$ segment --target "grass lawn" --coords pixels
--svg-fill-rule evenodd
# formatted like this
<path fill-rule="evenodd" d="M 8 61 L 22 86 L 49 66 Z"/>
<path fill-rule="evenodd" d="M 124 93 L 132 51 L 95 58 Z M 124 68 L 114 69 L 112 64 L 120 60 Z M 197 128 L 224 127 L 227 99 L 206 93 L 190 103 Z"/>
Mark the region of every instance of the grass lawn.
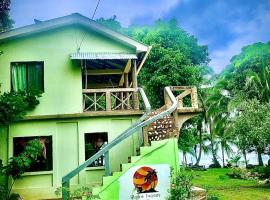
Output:
<path fill-rule="evenodd" d="M 258 185 L 258 181 L 251 180 L 232 179 L 225 175 L 230 169 L 209 169 L 206 171 L 193 171 L 194 179 L 193 181 L 194 185 L 206 189 L 208 192 L 208 197 L 215 196 L 213 197 L 218 197 L 219 200 L 270 200 L 270 186 L 267 187 Z"/>

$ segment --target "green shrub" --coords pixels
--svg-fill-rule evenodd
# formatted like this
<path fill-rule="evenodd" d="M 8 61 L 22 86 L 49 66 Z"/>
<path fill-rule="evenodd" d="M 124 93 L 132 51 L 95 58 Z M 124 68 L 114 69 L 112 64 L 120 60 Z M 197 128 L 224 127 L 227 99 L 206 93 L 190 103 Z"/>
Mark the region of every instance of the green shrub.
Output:
<path fill-rule="evenodd" d="M 35 139 L 28 142 L 27 145 L 23 151 L 17 156 L 10 159 L 8 164 L 4 167 L 1 160 L 0 161 L 0 176 L 4 176 L 10 178 L 12 181 L 9 187 L 9 188 L 4 187 L 3 186 L 1 195 L 3 200 L 10 200 L 14 199 L 14 198 L 19 195 L 14 194 L 10 194 L 11 191 L 14 184 L 17 179 L 21 178 L 22 174 L 28 170 L 31 166 L 31 164 L 35 161 L 37 156 L 41 155 L 42 151 L 42 148 L 40 143 L 39 140 Z"/>
<path fill-rule="evenodd" d="M 80 199 L 85 200 L 98 200 L 101 198 L 97 195 L 93 195 L 92 192 L 93 191 L 89 188 L 84 186 L 84 187 L 77 188 L 75 189 L 63 188 L 64 191 L 69 191 L 70 195 L 70 200 L 76 200 Z M 62 191 L 62 187 L 58 187 L 55 192 L 55 193 L 57 196 L 61 196 Z"/>
<path fill-rule="evenodd" d="M 248 173 L 249 173 L 247 169 L 243 168 L 242 168 L 235 167 L 231 168 L 229 172 L 228 171 L 227 175 L 232 178 L 243 179 L 248 179 Z"/>
<path fill-rule="evenodd" d="M 30 91 L 25 91 L 13 92 L 5 93 L 1 95 L 0 96 L 0 125 L 5 125 L 9 124 L 14 121 L 18 121 L 18 120 L 22 119 L 26 112 L 33 109 L 39 104 L 38 97 L 40 97 L 40 93 L 39 91 L 29 90 Z"/>
<path fill-rule="evenodd" d="M 169 200 L 185 200 L 190 197 L 191 188 L 192 184 L 192 179 L 193 177 L 191 173 L 181 168 L 181 169 L 174 173 L 172 173 L 171 181 L 171 185 L 170 192 Z"/>
<path fill-rule="evenodd" d="M 251 172 L 254 174 L 257 173 L 260 179 L 261 178 L 270 178 L 270 166 L 257 166 L 252 169 L 251 168 Z"/>
<path fill-rule="evenodd" d="M 218 200 L 220 199 L 216 196 L 211 196 L 213 195 L 209 196 L 208 196 L 207 200 Z"/>

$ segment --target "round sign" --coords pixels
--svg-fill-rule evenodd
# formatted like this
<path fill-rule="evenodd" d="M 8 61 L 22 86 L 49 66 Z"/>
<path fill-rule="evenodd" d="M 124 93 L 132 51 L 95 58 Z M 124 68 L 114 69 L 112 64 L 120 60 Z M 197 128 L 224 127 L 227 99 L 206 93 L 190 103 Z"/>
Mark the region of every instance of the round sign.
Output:
<path fill-rule="evenodd" d="M 158 179 L 157 174 L 155 170 L 149 167 L 145 167 L 145 166 L 136 170 L 136 171 L 133 176 L 133 183 L 138 193 L 154 192 L 158 192 L 155 189 L 158 183 Z"/>

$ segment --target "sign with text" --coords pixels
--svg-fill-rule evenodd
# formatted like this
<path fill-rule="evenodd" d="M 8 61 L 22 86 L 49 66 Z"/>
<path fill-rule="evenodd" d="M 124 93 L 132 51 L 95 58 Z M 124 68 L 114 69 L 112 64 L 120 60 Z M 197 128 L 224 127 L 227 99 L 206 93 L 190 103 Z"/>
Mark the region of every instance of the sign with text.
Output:
<path fill-rule="evenodd" d="M 155 165 L 149 165 L 135 166 L 131 168 L 124 174 L 120 177 L 119 182 L 120 187 L 119 188 L 119 200 L 162 200 L 167 199 L 169 194 L 170 182 L 170 166 L 166 164 L 159 164 Z"/>

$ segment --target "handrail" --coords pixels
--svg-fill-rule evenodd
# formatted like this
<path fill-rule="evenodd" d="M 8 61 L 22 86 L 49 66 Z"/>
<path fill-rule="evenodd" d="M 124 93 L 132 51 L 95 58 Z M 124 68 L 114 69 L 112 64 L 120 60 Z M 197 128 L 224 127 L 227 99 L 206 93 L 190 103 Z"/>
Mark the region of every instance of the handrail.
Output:
<path fill-rule="evenodd" d="M 106 88 L 104 89 L 84 89 L 82 90 L 84 94 L 85 93 L 105 93 L 106 91 L 113 92 L 134 92 L 138 90 L 135 88 Z"/>
<path fill-rule="evenodd" d="M 145 126 L 150 124 L 158 119 L 165 117 L 167 115 L 172 113 L 177 107 L 177 101 L 173 94 L 171 90 L 171 87 L 165 87 L 165 89 L 164 89 L 168 96 L 172 104 L 168 109 L 158 114 L 147 119 L 146 118 L 149 114 L 151 110 L 150 105 L 144 92 L 143 89 L 139 88 L 138 89 L 140 92 L 146 107 L 146 112 L 138 121 L 138 122 L 133 125 L 126 130 L 111 142 L 79 166 L 75 169 L 66 175 L 62 178 L 62 199 L 64 200 L 68 200 L 69 196 L 69 191 L 64 188 L 64 187 L 68 187 L 69 189 L 69 185 L 71 178 L 72 178 L 92 163 L 97 159 L 106 153 L 112 148 L 122 141 L 130 136 L 135 132 L 141 128 Z"/>

